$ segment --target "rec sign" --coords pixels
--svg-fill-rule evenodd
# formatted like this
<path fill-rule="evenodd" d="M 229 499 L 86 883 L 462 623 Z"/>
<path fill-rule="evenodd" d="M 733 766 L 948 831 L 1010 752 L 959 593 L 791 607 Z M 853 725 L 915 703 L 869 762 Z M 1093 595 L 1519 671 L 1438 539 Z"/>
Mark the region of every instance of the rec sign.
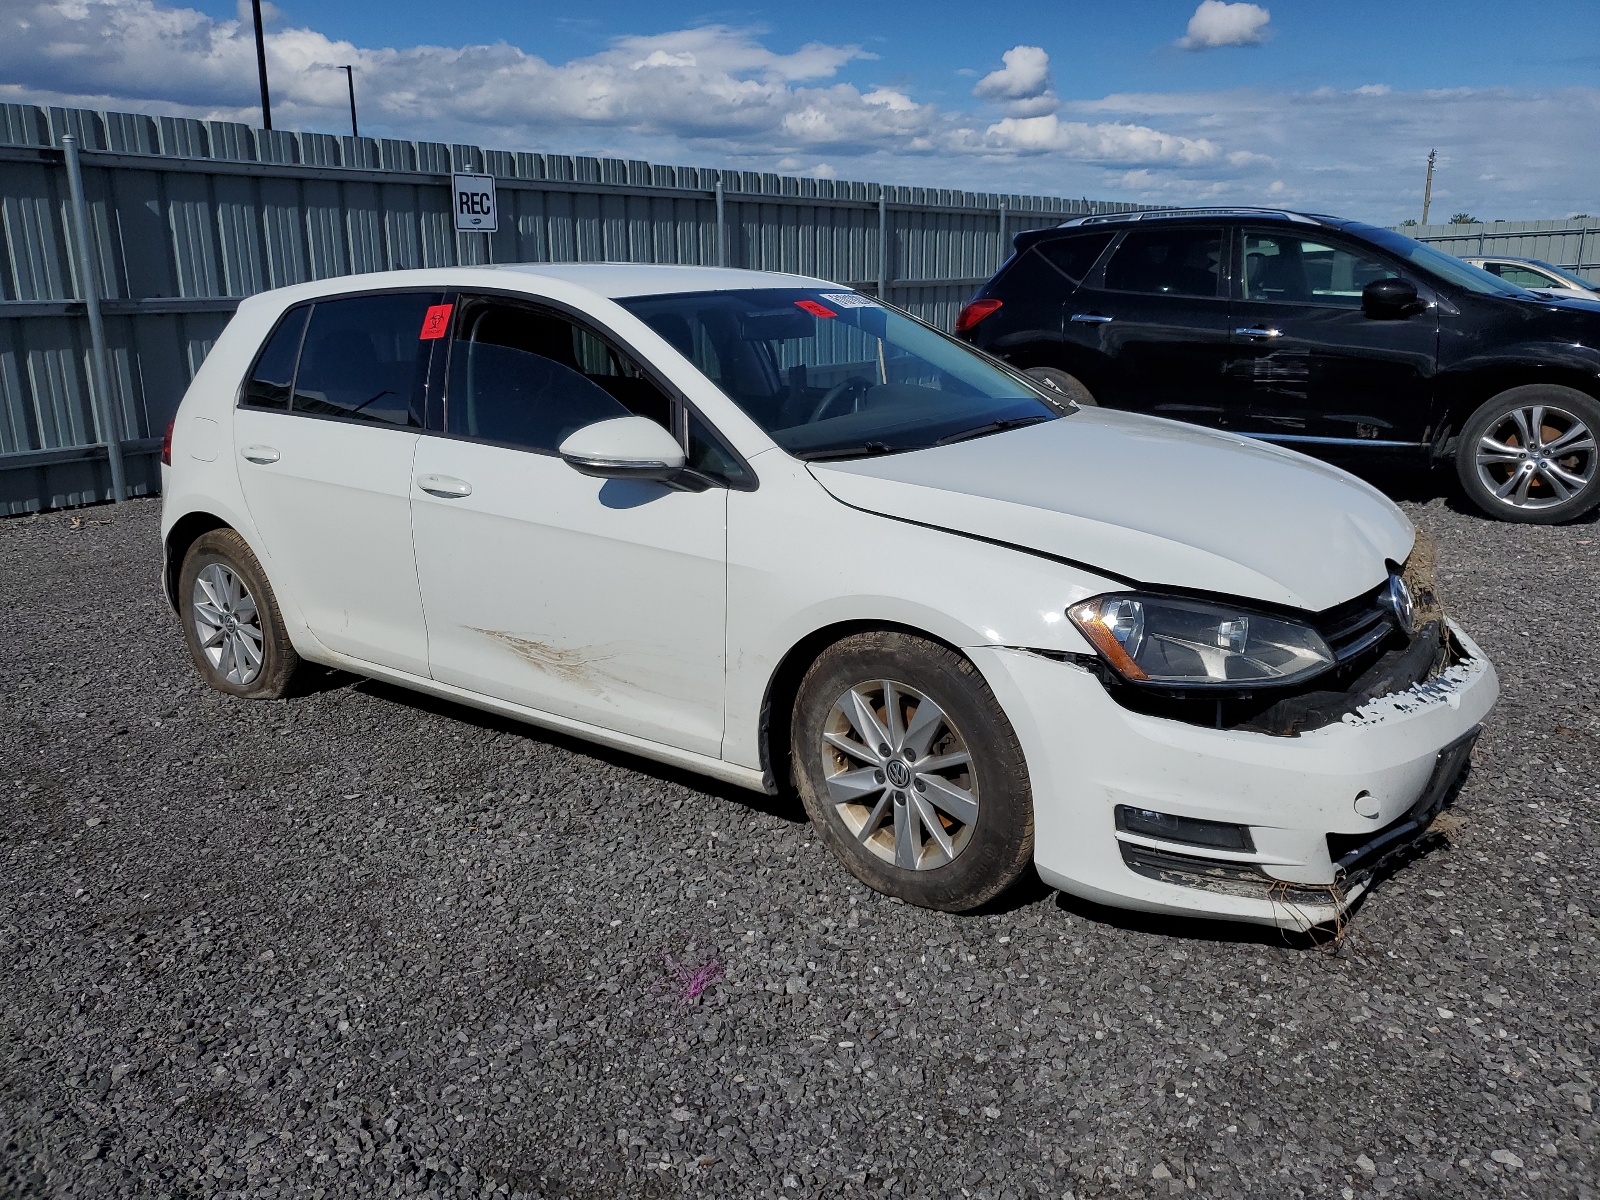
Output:
<path fill-rule="evenodd" d="M 454 226 L 457 231 L 493 232 L 497 230 L 497 212 L 494 176 L 470 174 L 452 174 Z"/>

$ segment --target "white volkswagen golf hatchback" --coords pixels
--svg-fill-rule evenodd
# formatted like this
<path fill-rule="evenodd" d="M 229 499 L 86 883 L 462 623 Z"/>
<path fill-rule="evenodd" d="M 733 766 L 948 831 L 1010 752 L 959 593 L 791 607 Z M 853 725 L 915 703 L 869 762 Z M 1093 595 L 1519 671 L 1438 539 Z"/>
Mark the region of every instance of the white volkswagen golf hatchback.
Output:
<path fill-rule="evenodd" d="M 188 389 L 171 432 L 164 500 L 165 583 L 197 668 L 214 688 L 245 698 L 281 697 L 306 659 L 400 684 L 762 790 L 796 787 L 823 839 L 863 883 L 916 904 L 961 911 L 989 901 L 1032 863 L 1047 883 L 1110 905 L 1301 926 L 1333 919 L 1421 836 L 1457 784 L 1498 684 L 1483 654 L 1407 575 L 1415 533 L 1397 507 L 1353 476 L 1290 452 L 1194 426 L 1067 404 L 925 324 L 838 284 L 790 275 L 688 267 L 588 265 L 437 269 L 334 279 L 246 299 Z"/>

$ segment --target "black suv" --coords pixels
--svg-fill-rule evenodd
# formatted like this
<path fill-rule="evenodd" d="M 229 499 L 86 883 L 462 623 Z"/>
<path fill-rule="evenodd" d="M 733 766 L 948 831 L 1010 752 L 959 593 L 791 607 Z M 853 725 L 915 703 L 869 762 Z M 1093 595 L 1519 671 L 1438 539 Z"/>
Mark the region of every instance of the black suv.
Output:
<path fill-rule="evenodd" d="M 1204 209 L 1089 216 L 1016 236 L 1014 254 L 960 313 L 956 334 L 1082 404 L 1131 409 L 1259 437 L 1332 458 L 1382 455 L 1427 465 L 1453 457 L 1465 490 L 1488 514 L 1511 521 L 1557 523 L 1600 506 L 1600 302 L 1537 295 L 1393 231 L 1346 220 L 1274 210 Z"/>

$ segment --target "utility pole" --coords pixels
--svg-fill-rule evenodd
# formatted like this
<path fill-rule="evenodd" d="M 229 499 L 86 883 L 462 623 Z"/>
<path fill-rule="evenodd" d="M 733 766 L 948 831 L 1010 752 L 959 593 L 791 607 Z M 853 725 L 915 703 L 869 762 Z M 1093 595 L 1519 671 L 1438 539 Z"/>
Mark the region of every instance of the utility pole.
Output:
<path fill-rule="evenodd" d="M 1431 149 L 1428 158 L 1424 200 L 1422 212 L 1421 224 L 1427 226 L 1431 201 L 1431 189 L 1436 159 L 1436 150 Z"/>
<path fill-rule="evenodd" d="M 263 128 L 271 131 L 272 125 L 266 59 L 264 45 L 263 21 L 260 0 L 251 0 L 252 6 L 262 110 Z"/>
<path fill-rule="evenodd" d="M 349 93 L 350 114 L 352 131 L 352 137 L 359 137 L 355 96 L 353 82 L 353 66 L 346 65 L 339 68 L 347 74 Z"/>

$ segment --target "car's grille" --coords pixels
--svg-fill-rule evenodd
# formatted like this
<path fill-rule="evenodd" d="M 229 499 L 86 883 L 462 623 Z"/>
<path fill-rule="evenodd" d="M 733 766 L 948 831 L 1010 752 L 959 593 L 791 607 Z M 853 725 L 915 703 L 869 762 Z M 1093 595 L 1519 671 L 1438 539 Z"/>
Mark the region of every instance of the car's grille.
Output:
<path fill-rule="evenodd" d="M 1351 662 L 1384 642 L 1400 629 L 1394 613 L 1385 600 L 1386 584 L 1362 596 L 1318 615 L 1314 623 L 1340 665 Z"/>

